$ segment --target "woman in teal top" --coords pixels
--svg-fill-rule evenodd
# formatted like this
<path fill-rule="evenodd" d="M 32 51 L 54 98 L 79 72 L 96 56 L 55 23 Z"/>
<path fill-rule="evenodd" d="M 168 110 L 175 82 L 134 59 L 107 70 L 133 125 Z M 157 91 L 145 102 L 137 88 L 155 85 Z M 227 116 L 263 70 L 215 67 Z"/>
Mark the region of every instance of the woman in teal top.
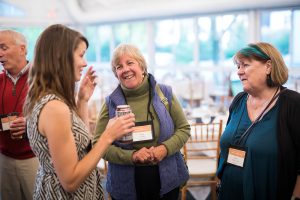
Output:
<path fill-rule="evenodd" d="M 245 161 L 244 169 L 233 165 L 227 165 L 224 169 L 222 175 L 222 192 L 220 192 L 219 199 L 276 199 L 276 193 L 273 193 L 276 189 L 277 159 L 277 151 L 278 149 L 276 135 L 276 123 L 278 108 L 278 104 L 275 105 L 253 128 L 247 139 L 242 141 L 242 146 L 246 147 L 247 151 L 247 158 Z M 242 100 L 240 101 L 232 115 L 231 119 L 223 134 L 221 144 L 221 149 L 228 149 L 230 144 L 231 144 L 238 140 L 245 131 L 252 123 L 247 114 L 243 114 L 247 111 L 246 105 L 247 95 L 244 95 Z M 225 158 L 227 158 L 228 153 L 222 150 L 221 157 L 223 163 Z M 256 179 L 253 177 L 260 177 Z"/>
<path fill-rule="evenodd" d="M 251 44 L 241 50 L 233 57 L 238 69 L 237 73 L 242 83 L 244 91 L 236 96 L 230 108 L 230 113 L 226 128 L 221 138 L 220 145 L 221 149 L 219 165 L 217 172 L 221 185 L 219 192 L 218 199 L 242 200 L 291 199 L 296 199 L 300 197 L 300 150 L 300 132 L 297 126 L 300 115 L 300 94 L 282 87 L 288 78 L 288 70 L 279 52 L 271 45 L 267 43 L 260 42 L 255 44 Z"/>

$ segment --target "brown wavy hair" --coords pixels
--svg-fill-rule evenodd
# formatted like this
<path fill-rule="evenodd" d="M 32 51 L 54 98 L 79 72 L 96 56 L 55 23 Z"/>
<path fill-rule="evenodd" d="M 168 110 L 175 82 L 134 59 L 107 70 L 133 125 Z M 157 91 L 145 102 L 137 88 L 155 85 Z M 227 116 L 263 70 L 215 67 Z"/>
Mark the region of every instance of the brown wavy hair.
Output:
<path fill-rule="evenodd" d="M 30 70 L 28 79 L 29 89 L 24 106 L 24 116 L 30 115 L 35 103 L 43 96 L 47 94 L 54 94 L 58 96 L 72 109 L 76 110 L 77 112 L 75 96 L 75 85 L 74 62 L 73 55 L 80 42 L 85 42 L 88 48 L 88 41 L 82 34 L 61 24 L 54 24 L 45 29 L 39 37 L 35 47 L 33 64 Z"/>

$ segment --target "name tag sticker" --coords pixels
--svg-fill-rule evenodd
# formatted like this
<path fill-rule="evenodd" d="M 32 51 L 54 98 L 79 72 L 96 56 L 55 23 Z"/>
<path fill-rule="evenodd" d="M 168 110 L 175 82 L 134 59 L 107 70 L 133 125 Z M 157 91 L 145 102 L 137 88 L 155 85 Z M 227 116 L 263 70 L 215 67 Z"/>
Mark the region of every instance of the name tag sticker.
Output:
<path fill-rule="evenodd" d="M 138 143 L 136 142 L 141 142 L 150 141 L 154 139 L 153 127 L 152 122 L 148 121 L 150 122 L 137 122 L 132 133 L 133 142 Z"/>
<path fill-rule="evenodd" d="M 244 162 L 246 157 L 246 150 L 244 149 L 239 148 L 239 149 L 234 147 L 230 147 L 229 150 L 227 159 L 227 163 L 240 167 L 243 167 L 244 166 Z"/>
<path fill-rule="evenodd" d="M 3 131 L 5 131 L 10 130 L 10 126 L 11 122 L 15 120 L 17 117 L 17 115 L 8 115 L 10 116 L 1 117 L 2 132 Z"/>

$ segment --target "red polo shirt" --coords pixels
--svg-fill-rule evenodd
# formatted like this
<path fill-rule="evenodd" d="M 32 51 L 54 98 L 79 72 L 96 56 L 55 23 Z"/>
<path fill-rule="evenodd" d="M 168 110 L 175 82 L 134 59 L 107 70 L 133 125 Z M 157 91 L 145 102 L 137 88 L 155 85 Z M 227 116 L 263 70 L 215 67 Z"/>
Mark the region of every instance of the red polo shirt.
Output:
<path fill-rule="evenodd" d="M 0 114 L 7 114 L 13 112 L 17 112 L 22 114 L 23 105 L 28 91 L 28 86 L 27 81 L 28 75 L 28 71 L 24 72 L 18 80 L 15 87 L 11 79 L 6 75 L 5 71 L 1 72 L 0 75 Z M 20 140 L 15 140 L 11 139 L 9 131 L 0 131 L 0 153 L 12 158 L 17 159 L 25 159 L 30 158 L 35 156 L 30 147 L 29 141 L 26 137 Z M 13 91 L 13 90 L 15 89 L 15 95 Z"/>

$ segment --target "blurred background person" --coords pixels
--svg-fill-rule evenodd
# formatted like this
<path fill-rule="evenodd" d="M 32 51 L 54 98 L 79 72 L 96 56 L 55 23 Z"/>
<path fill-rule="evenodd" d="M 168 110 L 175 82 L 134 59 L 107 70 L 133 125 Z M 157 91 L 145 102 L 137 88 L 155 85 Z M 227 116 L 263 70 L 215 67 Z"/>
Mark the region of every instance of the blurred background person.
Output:
<path fill-rule="evenodd" d="M 62 25 L 57 24 L 50 26 L 43 32 L 39 38 L 35 48 L 35 55 L 33 65 L 29 77 L 29 90 L 24 109 L 25 113 L 28 118 L 27 126 L 28 130 L 28 135 L 32 149 L 39 159 L 40 165 L 38 171 L 33 199 L 104 199 L 103 190 L 100 181 L 100 176 L 96 166 L 106 150 L 114 140 L 131 131 L 134 124 L 134 115 L 132 114 L 111 121 L 102 136 L 92 149 L 87 127 L 88 122 L 87 105 L 96 85 L 94 81 L 96 77 L 92 68 L 88 69 L 86 74 L 82 79 L 76 101 L 75 96 L 75 82 L 80 80 L 83 69 L 87 64 L 84 56 L 88 47 L 88 42 L 85 37 L 78 32 Z"/>
<path fill-rule="evenodd" d="M 237 66 L 237 73 L 242 83 L 244 91 L 236 96 L 230 108 L 230 113 L 227 126 L 220 140 L 221 152 L 218 172 L 218 176 L 221 180 L 221 187 L 218 199 L 291 199 L 300 198 L 300 132 L 298 119 L 300 118 L 300 94 L 281 86 L 288 80 L 288 70 L 281 55 L 276 48 L 268 43 L 260 42 L 254 44 L 250 44 L 236 53 L 234 59 Z"/>
<path fill-rule="evenodd" d="M 25 38 L 21 33 L 11 30 L 0 30 L 0 61 L 4 69 L 0 74 L 0 89 L 1 93 L 0 102 L 1 126 L 0 135 L 0 199 L 5 200 L 16 199 L 14 200 L 24 199 L 31 200 L 32 198 L 36 174 L 38 165 L 38 161 L 31 149 L 26 134 L 26 123 L 22 113 L 23 106 L 28 89 L 27 81 L 30 64 L 26 59 L 27 51 L 27 43 Z"/>
<path fill-rule="evenodd" d="M 136 128 L 140 128 L 148 126 L 148 129 L 144 129 L 144 133 L 135 132 L 132 136 L 132 140 L 128 142 L 119 141 L 115 141 L 111 147 L 106 151 L 104 158 L 109 161 L 107 180 L 107 189 L 113 199 L 131 199 L 148 200 L 164 199 L 177 200 L 179 193 L 179 187 L 188 180 L 189 176 L 182 156 L 180 150 L 188 139 L 190 135 L 190 127 L 187 121 L 180 105 L 169 86 L 157 84 L 153 76 L 147 72 L 147 66 L 144 58 L 139 49 L 130 44 L 120 44 L 114 51 L 111 64 L 112 70 L 119 81 L 119 85 L 106 99 L 106 103 L 103 105 L 99 115 L 95 133 L 95 141 L 99 140 L 102 135 L 109 120 L 115 116 L 116 106 L 121 105 L 128 104 L 135 115 L 136 119 Z M 139 137 L 140 133 L 144 137 Z"/>

